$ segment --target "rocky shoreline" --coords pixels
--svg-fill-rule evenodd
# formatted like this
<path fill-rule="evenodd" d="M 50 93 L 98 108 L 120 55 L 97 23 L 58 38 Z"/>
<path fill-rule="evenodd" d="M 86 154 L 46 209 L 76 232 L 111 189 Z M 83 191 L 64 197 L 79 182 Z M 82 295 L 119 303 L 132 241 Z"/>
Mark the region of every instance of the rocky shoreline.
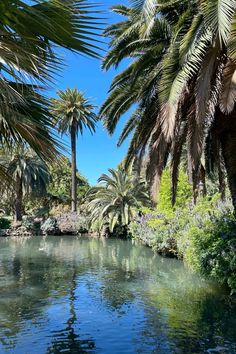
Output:
<path fill-rule="evenodd" d="M 77 221 L 78 216 L 73 216 L 65 214 L 54 217 L 50 217 L 46 220 L 34 219 L 27 219 L 27 222 L 18 223 L 12 224 L 11 228 L 5 229 L 0 229 L 0 237 L 23 237 L 40 236 L 53 235 L 57 236 L 66 235 L 73 235 L 93 237 L 100 237 L 99 233 L 90 231 L 84 227 L 78 226 Z"/>

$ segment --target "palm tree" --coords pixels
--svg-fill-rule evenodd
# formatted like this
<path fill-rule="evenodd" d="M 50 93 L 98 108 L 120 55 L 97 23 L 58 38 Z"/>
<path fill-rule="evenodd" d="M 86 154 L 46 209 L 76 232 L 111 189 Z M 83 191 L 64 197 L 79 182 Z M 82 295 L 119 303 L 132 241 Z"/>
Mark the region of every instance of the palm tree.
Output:
<path fill-rule="evenodd" d="M 32 193 L 39 195 L 46 194 L 47 190 L 47 185 L 49 181 L 49 173 L 46 165 L 35 153 L 32 149 L 23 146 L 19 146 L 14 148 L 10 153 L 6 151 L 2 151 L 0 155 L 0 164 L 4 166 L 7 174 L 11 177 L 12 184 L 10 188 L 8 187 L 13 193 L 15 197 L 15 221 L 22 221 L 23 203 L 23 197 Z"/>
<path fill-rule="evenodd" d="M 222 184 L 222 160 L 227 171 L 229 185 L 235 210 L 236 210 L 236 161 L 234 155 L 236 137 L 235 114 L 235 72 L 236 46 L 235 35 L 236 1 L 205 0 L 200 2 L 196 0 L 185 1 L 158 1 L 146 0 L 138 3 L 133 7 L 146 24 L 151 23 L 145 31 L 139 24 L 137 15 L 135 19 L 137 26 L 129 32 L 124 26 L 130 22 L 130 18 L 108 29 L 108 33 L 111 37 L 111 48 L 105 59 L 105 66 L 117 65 L 123 58 L 130 57 L 134 59 L 128 68 L 115 78 L 111 87 L 111 92 L 101 109 L 105 124 L 112 133 L 122 114 L 134 103 L 138 103 L 137 110 L 127 123 L 120 139 L 120 143 L 133 131 L 133 135 L 127 157 L 127 164 L 135 157 L 143 157 L 149 147 L 149 162 L 147 170 L 152 187 L 152 197 L 155 202 L 161 174 L 169 155 L 171 159 L 172 179 L 172 199 L 174 204 L 178 178 L 178 171 L 183 149 L 186 146 L 189 172 L 192 177 L 193 190 L 196 191 L 199 183 L 204 176 L 206 167 L 218 168 L 219 178 Z M 154 65 L 150 58 L 155 58 L 155 49 L 157 52 L 161 45 L 162 50 Z M 150 44 L 153 35 L 157 43 Z M 118 51 L 117 60 L 111 54 Z M 128 98 L 122 97 L 122 90 Z M 132 88 L 136 93 L 132 97 Z M 137 72 L 136 67 L 141 68 Z M 153 20 L 148 22 L 147 18 Z"/>
<path fill-rule="evenodd" d="M 137 179 L 131 172 L 128 173 L 121 167 L 116 170 L 109 169 L 110 176 L 106 174 L 103 174 L 98 181 L 101 185 L 97 187 L 91 188 L 87 194 L 87 197 L 89 201 L 87 210 L 91 212 L 91 217 L 92 223 L 99 222 L 101 227 L 108 223 L 110 232 L 113 232 L 115 226 L 119 225 L 126 228 L 141 206 L 149 204 L 149 197 L 146 191 L 146 185 L 141 179 Z"/>
<path fill-rule="evenodd" d="M 148 179 L 150 182 L 152 200 L 156 199 L 158 187 L 160 184 L 160 177 L 163 166 L 166 160 L 166 153 L 169 147 L 164 141 L 163 137 L 159 135 L 160 128 L 158 130 L 156 120 L 158 109 L 158 84 L 161 77 L 162 67 L 161 63 L 165 56 L 170 44 L 172 36 L 172 27 L 167 18 L 161 17 L 156 17 L 154 12 L 152 18 L 146 18 L 146 4 L 144 3 L 142 8 L 117 6 L 112 10 L 128 18 L 127 20 L 111 26 L 106 29 L 105 34 L 111 38 L 110 44 L 111 48 L 103 61 L 103 68 L 108 69 L 113 65 L 117 67 L 122 60 L 128 57 L 133 59 L 128 68 L 116 76 L 112 83 L 109 95 L 101 107 L 100 112 L 107 130 L 112 135 L 122 115 L 134 104 L 139 104 L 125 125 L 118 141 L 119 147 L 129 135 L 133 132 L 126 158 L 126 166 L 129 166 L 135 158 L 137 164 L 143 159 L 149 146 L 149 159 L 145 158 L 148 161 L 146 170 Z M 156 147 L 156 140 L 157 136 L 161 143 L 162 148 L 160 153 Z"/>
<path fill-rule="evenodd" d="M 59 98 L 52 100 L 53 109 L 53 113 L 57 120 L 57 124 L 58 130 L 61 134 L 70 134 L 71 140 L 72 177 L 71 192 L 71 207 L 73 213 L 77 210 L 77 190 L 76 167 L 76 138 L 79 132 L 82 135 L 85 128 L 88 128 L 91 133 L 95 132 L 95 125 L 97 120 L 97 116 L 94 112 L 94 106 L 85 98 L 84 94 L 77 89 L 67 89 L 64 91 L 58 91 Z"/>
<path fill-rule="evenodd" d="M 0 144 L 12 142 L 26 141 L 32 148 L 37 149 L 37 153 L 43 154 L 44 158 L 55 154 L 55 140 L 51 132 L 52 124 L 52 118 L 49 112 L 47 100 L 37 91 L 46 85 L 51 84 L 56 73 L 62 69 L 63 63 L 58 48 L 65 48 L 74 52 L 91 56 L 98 57 L 98 48 L 96 44 L 96 38 L 100 26 L 97 11 L 84 0 L 39 0 L 31 2 L 20 0 L 5 0 L 1 2 L 0 21 L 1 44 L 0 53 Z"/>

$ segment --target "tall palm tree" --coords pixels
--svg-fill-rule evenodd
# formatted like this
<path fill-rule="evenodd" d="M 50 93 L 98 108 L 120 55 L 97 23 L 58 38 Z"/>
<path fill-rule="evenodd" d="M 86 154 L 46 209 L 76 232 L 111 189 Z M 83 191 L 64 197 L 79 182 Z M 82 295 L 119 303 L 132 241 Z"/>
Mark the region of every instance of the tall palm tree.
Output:
<path fill-rule="evenodd" d="M 58 131 L 62 134 L 70 134 L 71 140 L 71 148 L 72 170 L 71 198 L 71 209 L 74 213 L 77 209 L 77 190 L 76 167 L 76 138 L 80 132 L 81 136 L 85 128 L 88 128 L 91 133 L 95 132 L 95 125 L 97 120 L 97 116 L 94 112 L 94 106 L 85 98 L 84 94 L 77 89 L 67 89 L 64 91 L 58 91 L 59 98 L 52 100 L 53 109 L 53 113 L 57 121 Z"/>
<path fill-rule="evenodd" d="M 118 170 L 109 169 L 110 176 L 104 173 L 98 180 L 101 186 L 91 188 L 87 194 L 87 197 L 89 201 L 88 205 L 88 209 L 91 213 L 91 218 L 92 222 L 99 222 L 101 227 L 102 226 L 108 223 L 110 232 L 113 232 L 115 226 L 118 225 L 126 227 L 134 217 L 140 207 L 149 204 L 149 197 L 146 191 L 146 187 L 145 182 L 140 179 L 137 179 L 131 172 L 127 173 L 121 166 Z"/>
<path fill-rule="evenodd" d="M 170 154 L 171 159 L 172 177 L 172 200 L 175 201 L 179 166 L 183 148 L 186 145 L 189 169 L 192 179 L 194 193 L 205 172 L 205 167 L 215 165 L 219 172 L 219 179 L 222 180 L 222 160 L 227 171 L 229 185 L 235 210 L 236 210 L 236 164 L 234 154 L 236 137 L 235 116 L 235 73 L 236 45 L 235 36 L 236 0 L 215 0 L 165 1 L 146 0 L 134 3 L 133 9 L 139 13 L 135 18 L 137 25 L 129 32 L 124 26 L 130 22 L 130 14 L 127 20 L 118 24 L 107 30 L 111 38 L 111 48 L 104 61 L 104 66 L 116 65 L 124 58 L 129 57 L 134 58 L 129 67 L 114 79 L 111 88 L 111 92 L 101 109 L 105 124 L 112 133 L 121 115 L 134 103 L 138 103 L 137 110 L 127 123 L 122 134 L 120 142 L 132 131 L 134 132 L 127 158 L 128 164 L 135 156 L 142 157 L 149 147 L 149 162 L 147 170 L 153 188 L 152 198 L 156 199 L 157 189 L 162 171 Z M 155 48 L 157 51 L 161 43 L 162 47 L 161 54 L 154 64 L 150 65 L 151 58 L 155 58 Z M 150 24 L 145 32 L 138 22 L 138 17 Z M 165 23 L 168 31 L 160 27 L 160 23 Z M 149 45 L 152 35 L 157 41 Z M 116 61 L 112 54 L 118 52 Z M 133 68 L 141 66 L 141 70 L 137 71 Z M 126 91 L 127 99 L 121 94 Z M 160 30 L 155 33 L 156 25 Z M 164 42 L 165 33 L 169 33 Z M 132 97 L 133 88 L 135 93 Z"/>
<path fill-rule="evenodd" d="M 12 152 L 2 151 L 0 155 L 0 164 L 4 166 L 7 174 L 11 177 L 11 181 L 12 183 L 9 189 L 14 192 L 15 200 L 14 204 L 15 208 L 15 221 L 22 221 L 23 203 L 23 197 L 34 192 L 38 195 L 46 194 L 47 189 L 47 185 L 49 181 L 49 173 L 46 165 L 35 153 L 32 149 L 21 146 L 14 148 Z"/>

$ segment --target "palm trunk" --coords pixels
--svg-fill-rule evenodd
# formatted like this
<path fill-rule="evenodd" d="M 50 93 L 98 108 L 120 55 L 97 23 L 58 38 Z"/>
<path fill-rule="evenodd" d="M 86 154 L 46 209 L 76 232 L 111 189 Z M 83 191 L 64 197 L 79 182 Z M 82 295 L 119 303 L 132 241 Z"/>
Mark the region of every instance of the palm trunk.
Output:
<path fill-rule="evenodd" d="M 227 174 L 228 182 L 233 204 L 235 215 L 236 213 L 236 112 L 235 108 L 231 114 L 227 115 L 222 114 L 218 108 L 216 114 L 216 127 L 222 149 L 222 153 L 224 160 Z"/>
<path fill-rule="evenodd" d="M 71 197 L 71 208 L 72 212 L 76 212 L 77 210 L 77 189 L 76 170 L 76 131 L 75 126 L 72 126 L 71 131 L 71 150 L 72 166 L 71 164 L 72 170 L 72 178 Z"/>
<path fill-rule="evenodd" d="M 219 185 L 219 189 L 221 197 L 221 200 L 224 201 L 225 199 L 225 188 L 226 188 L 224 172 L 224 167 L 222 163 L 222 158 L 220 153 L 219 159 L 220 159 L 218 167 L 218 175 Z"/>
<path fill-rule="evenodd" d="M 22 182 L 22 178 L 18 176 L 17 175 L 16 182 L 16 192 L 15 209 L 15 221 L 22 221 L 22 217 L 23 203 L 23 195 Z"/>

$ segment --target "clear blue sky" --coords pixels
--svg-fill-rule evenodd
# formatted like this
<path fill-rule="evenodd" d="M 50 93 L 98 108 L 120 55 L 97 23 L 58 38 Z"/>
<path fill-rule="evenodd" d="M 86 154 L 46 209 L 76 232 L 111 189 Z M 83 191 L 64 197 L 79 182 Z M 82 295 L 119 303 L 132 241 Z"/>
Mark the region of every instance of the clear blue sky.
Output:
<path fill-rule="evenodd" d="M 122 147 L 117 148 L 116 144 L 118 135 L 127 116 L 122 119 L 113 137 L 109 136 L 100 122 L 98 123 L 96 132 L 92 137 L 89 132 L 85 132 L 83 136 L 78 138 L 77 145 L 77 166 L 79 170 L 88 180 L 92 184 L 96 184 L 97 179 L 102 173 L 106 172 L 109 167 L 116 167 L 119 162 L 123 159 L 127 150 L 128 142 L 124 143 Z M 62 77 L 58 81 L 54 89 L 50 94 L 55 97 L 57 89 L 65 89 L 68 87 L 74 88 L 76 87 L 84 92 L 86 96 L 92 99 L 94 104 L 99 107 L 106 97 L 112 79 L 116 73 L 115 69 L 108 72 L 101 71 L 101 61 L 66 52 L 66 62 L 67 66 L 63 72 Z M 105 11 L 104 16 L 108 25 L 122 19 L 109 10 L 111 6 L 116 4 L 125 3 L 125 1 L 113 0 L 105 0 L 102 5 L 102 9 Z M 65 141 L 69 144 L 69 139 L 65 137 Z M 68 145 L 68 152 L 71 150 Z M 102 46 L 106 49 L 106 45 Z"/>

